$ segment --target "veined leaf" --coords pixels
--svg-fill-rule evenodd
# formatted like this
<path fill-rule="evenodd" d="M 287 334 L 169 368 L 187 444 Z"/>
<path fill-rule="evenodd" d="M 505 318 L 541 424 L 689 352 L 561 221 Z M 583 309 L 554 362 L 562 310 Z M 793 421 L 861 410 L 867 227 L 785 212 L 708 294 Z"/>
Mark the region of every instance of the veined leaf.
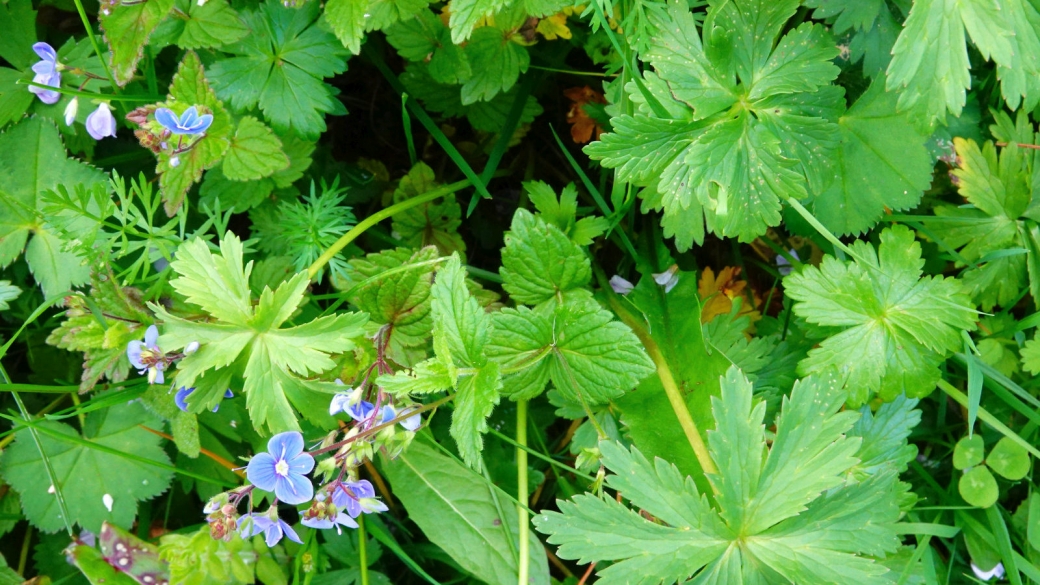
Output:
<path fill-rule="evenodd" d="M 591 279 L 590 263 L 584 252 L 557 227 L 520 208 L 515 214 L 509 231 L 505 237 L 506 245 L 502 253 L 502 267 L 500 271 L 505 281 L 503 287 L 516 302 L 536 305 L 555 299 L 560 303 L 573 296 L 586 296 L 587 292 L 583 288 Z"/>
<path fill-rule="evenodd" d="M 105 0 L 98 16 L 99 21 L 111 48 L 110 67 L 116 82 L 122 87 L 130 82 L 143 55 L 143 49 L 152 33 L 174 6 L 174 0 L 151 0 L 144 2 L 125 4 L 116 0 Z"/>

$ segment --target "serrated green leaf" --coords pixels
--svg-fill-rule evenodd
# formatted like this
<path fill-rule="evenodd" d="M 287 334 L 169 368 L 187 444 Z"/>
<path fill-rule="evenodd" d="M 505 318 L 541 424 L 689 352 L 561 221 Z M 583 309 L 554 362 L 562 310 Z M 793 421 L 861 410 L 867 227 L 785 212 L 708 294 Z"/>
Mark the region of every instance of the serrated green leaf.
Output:
<path fill-rule="evenodd" d="M 270 178 L 264 178 L 253 181 L 234 181 L 227 178 L 219 165 L 206 172 L 199 189 L 199 204 L 212 210 L 216 210 L 218 202 L 222 213 L 232 209 L 235 213 L 245 212 L 260 205 L 270 197 L 275 189 L 275 182 Z"/>
<path fill-rule="evenodd" d="M 151 0 L 144 2 L 130 4 L 109 0 L 104 3 L 98 17 L 102 29 L 111 49 L 109 62 L 113 77 L 120 86 L 124 86 L 131 81 L 149 38 L 158 25 L 164 20 L 174 6 L 174 0 Z"/>
<path fill-rule="evenodd" d="M 320 17 L 319 3 L 305 3 L 299 8 L 286 7 L 276 2 L 262 4 L 255 10 L 242 12 L 241 16 L 253 34 L 237 43 L 223 48 L 235 57 L 219 60 L 210 69 L 211 78 L 219 96 L 227 100 L 237 112 L 247 112 L 258 105 L 273 128 L 282 133 L 292 133 L 313 141 L 325 130 L 324 114 L 340 110 L 330 89 L 322 79 L 345 71 L 347 52 Z"/>
<path fill-rule="evenodd" d="M 536 305 L 555 299 L 560 303 L 572 296 L 586 295 L 584 288 L 591 279 L 590 263 L 584 252 L 557 227 L 520 208 L 515 214 L 509 231 L 505 236 L 505 247 L 502 252 L 502 267 L 500 271 L 504 280 L 503 287 L 515 302 Z"/>
<path fill-rule="evenodd" d="M 1009 480 L 1016 481 L 1023 479 L 1028 474 L 1030 467 L 1030 458 L 1028 452 L 1019 444 L 1007 437 L 1002 437 L 986 457 L 986 464 L 992 471 Z"/>
<path fill-rule="evenodd" d="M 54 432 L 57 436 L 39 432 L 39 441 L 50 462 L 70 516 L 67 520 L 93 532 L 99 532 L 103 521 L 108 521 L 119 526 L 129 527 L 135 518 L 138 501 L 152 498 L 165 491 L 172 477 L 170 471 L 89 447 L 84 443 L 92 443 L 167 465 L 169 460 L 160 445 L 161 438 L 140 428 L 141 424 L 157 429 L 161 423 L 147 414 L 140 404 L 128 403 L 88 413 L 84 438 L 74 429 L 62 423 L 47 421 L 35 423 Z M 39 452 L 27 429 L 17 431 L 17 439 L 0 458 L 0 467 L 5 481 L 19 492 L 26 517 L 43 532 L 55 532 L 65 526 Z M 111 510 L 106 504 L 110 497 Z"/>
<path fill-rule="evenodd" d="M 190 187 L 200 180 L 203 172 L 219 163 L 227 150 L 232 129 L 231 118 L 210 87 L 198 57 L 193 51 L 187 51 L 169 87 L 168 101 L 161 105 L 179 113 L 191 105 L 205 107 L 214 117 L 212 124 L 202 137 L 198 139 L 188 151 L 177 155 L 177 165 L 171 164 L 172 154 L 166 151 L 159 153 L 156 172 L 160 174 L 160 185 L 167 214 L 173 216 L 182 203 Z"/>
<path fill-rule="evenodd" d="M 457 4 L 453 4 L 449 21 L 451 31 L 452 43 L 461 44 L 469 39 L 473 33 L 475 27 L 480 20 L 493 14 L 509 3 L 509 0 L 460 0 Z"/>
<path fill-rule="evenodd" d="M 448 194 L 441 199 L 425 203 L 399 213 L 394 216 L 391 228 L 398 238 L 407 245 L 416 248 L 434 245 L 441 255 L 448 255 L 457 252 L 464 254 L 467 246 L 457 231 L 462 222 L 461 218 L 462 212 L 454 194 Z M 401 180 L 393 195 L 393 203 L 399 203 L 423 194 L 440 186 L 436 181 L 433 170 L 424 163 L 420 162 Z"/>
<path fill-rule="evenodd" d="M 813 19 L 830 19 L 837 16 L 834 20 L 834 29 L 837 34 L 854 28 L 861 29 L 866 29 L 872 26 L 885 4 L 884 0 L 806 0 L 805 5 L 810 8 L 814 8 Z"/>
<path fill-rule="evenodd" d="M 630 451 L 612 442 L 600 442 L 604 465 L 613 472 L 605 482 L 656 519 L 655 523 L 612 499 L 585 494 L 560 504 L 560 512 L 544 512 L 534 519 L 536 527 L 558 546 L 560 558 L 614 562 L 599 572 L 600 584 L 683 582 L 695 577 L 696 582 L 713 583 L 778 581 L 804 583 L 842 582 L 854 574 L 857 582 L 887 584 L 886 570 L 868 557 L 894 552 L 900 544 L 893 525 L 901 515 L 894 499 L 895 475 L 889 471 L 860 482 L 846 483 L 843 476 L 858 460 L 852 456 L 860 441 L 844 437 L 857 415 L 840 411 L 845 394 L 835 379 L 808 379 L 796 385 L 781 414 L 772 448 L 767 450 L 762 422 L 764 404 L 753 405 L 751 385 L 735 368 L 723 379 L 721 397 L 713 399 L 717 428 L 709 434 L 710 453 L 720 470 L 710 478 L 718 491 L 715 506 L 699 493 L 693 481 L 661 458 L 651 463 L 635 447 Z"/>
<path fill-rule="evenodd" d="M 487 26 L 475 30 L 466 44 L 465 53 L 471 67 L 472 75 L 463 83 L 461 93 L 461 103 L 466 106 L 479 101 L 489 101 L 501 92 L 507 91 L 516 84 L 520 74 L 527 71 L 530 61 L 527 49 L 511 41 L 509 33 L 492 26 Z"/>
<path fill-rule="evenodd" d="M 424 9 L 410 19 L 402 21 L 386 30 L 387 40 L 398 52 L 404 58 L 414 62 L 426 62 L 428 71 L 433 80 L 439 83 L 452 85 L 464 83 L 473 75 L 469 60 L 464 49 L 452 42 L 450 31 L 439 18 L 430 11 Z"/>
<path fill-rule="evenodd" d="M 455 384 L 455 379 L 441 361 L 437 359 L 428 359 L 419 363 L 408 372 L 399 372 L 395 374 L 380 376 L 377 380 L 378 386 L 384 391 L 396 396 L 406 396 L 412 394 L 427 394 L 451 389 Z"/>
<path fill-rule="evenodd" d="M 366 21 L 366 31 L 383 30 L 397 22 L 405 20 L 420 13 L 429 6 L 428 0 L 370 0 L 367 11 L 370 16 Z"/>
<path fill-rule="evenodd" d="M 955 446 L 953 456 L 953 465 L 955 469 L 964 470 L 978 465 L 983 462 L 985 453 L 985 447 L 983 438 L 977 434 L 973 434 L 975 435 L 962 437 Z"/>
<path fill-rule="evenodd" d="M 100 171 L 67 156 L 57 128 L 49 121 L 38 117 L 25 120 L 0 135 L 0 243 L 0 266 L 7 266 L 21 254 L 30 233 L 34 234 L 26 250 L 26 258 L 35 277 L 48 298 L 89 281 L 90 270 L 75 253 L 65 251 L 63 243 L 37 211 L 42 208 L 40 194 L 61 185 L 69 186 L 82 185 L 89 189 L 106 180 Z"/>
<path fill-rule="evenodd" d="M 0 128 L 21 118 L 32 104 L 34 99 L 34 95 L 27 91 L 26 87 L 17 83 L 20 80 L 29 78 L 22 72 L 0 66 Z"/>
<path fill-rule="evenodd" d="M 169 564 L 171 582 L 202 585 L 215 585 L 219 583 L 244 585 L 255 582 L 255 569 L 253 565 L 258 556 L 247 541 L 243 541 L 236 532 L 231 533 L 227 539 L 213 539 L 210 535 L 208 527 L 204 527 L 191 535 L 169 533 L 161 537 L 159 548 L 160 557 Z"/>
<path fill-rule="evenodd" d="M 334 384 L 308 381 L 302 378 L 326 371 L 336 365 L 328 355 L 347 351 L 354 346 L 352 339 L 362 335 L 367 316 L 363 313 L 345 313 L 321 317 L 296 327 L 282 328 L 303 300 L 309 281 L 304 271 L 274 289 L 266 288 L 254 307 L 248 283 L 249 266 L 243 267 L 241 241 L 229 232 L 221 241 L 220 255 L 211 253 L 203 240 L 196 239 L 181 245 L 171 267 L 178 276 L 170 281 L 173 289 L 214 318 L 217 322 L 198 322 L 181 318 L 155 304 L 152 308 L 165 324 L 159 344 L 168 351 L 175 351 L 194 341 L 201 343 L 199 350 L 179 363 L 174 384 L 185 387 L 195 387 L 200 396 L 188 404 L 194 413 L 218 405 L 232 372 L 243 375 L 248 408 L 255 427 L 268 426 L 273 433 L 300 429 L 292 405 L 309 419 L 322 424 L 332 424 L 325 412 L 328 396 L 338 388 Z"/>
<path fill-rule="evenodd" d="M 66 550 L 67 557 L 70 563 L 80 570 L 88 582 L 92 585 L 134 585 L 138 582 L 108 563 L 97 549 L 86 545 L 73 543 Z"/>
<path fill-rule="evenodd" d="M 289 165 L 289 159 L 283 151 L 281 142 L 271 129 L 255 118 L 247 116 L 240 120 L 225 156 L 222 167 L 224 176 L 234 181 L 252 181 L 270 176 L 278 171 L 286 170 Z"/>
<path fill-rule="evenodd" d="M 541 181 L 537 182 L 531 181 L 524 183 L 524 188 L 538 211 L 538 215 L 549 223 L 554 225 L 567 235 L 576 244 L 580 246 L 586 246 L 592 243 L 593 239 L 605 233 L 610 227 L 609 221 L 605 218 L 592 216 L 577 220 L 577 189 L 572 183 L 563 188 L 559 196 L 548 185 Z"/>
<path fill-rule="evenodd" d="M 852 476 L 858 480 L 890 470 L 900 473 L 906 470 L 908 465 L 917 455 L 917 445 L 908 444 L 907 439 L 914 428 L 921 421 L 921 411 L 914 408 L 919 402 L 901 395 L 891 402 L 883 404 L 873 413 L 868 405 L 860 409 L 860 417 L 846 435 L 853 437 L 859 437 L 862 441 L 856 456 L 860 461 L 851 471 Z"/>
<path fill-rule="evenodd" d="M 6 31 L 4 35 L 0 36 L 0 57 L 17 69 L 26 69 L 36 58 L 31 46 L 37 41 L 35 32 L 36 12 L 33 8 L 31 0 L 9 0 L 0 5 L 0 30 Z"/>
<path fill-rule="evenodd" d="M 324 17 L 341 43 L 352 53 L 356 55 L 360 53 L 361 40 L 364 36 L 369 0 L 329 0 L 325 7 Z"/>
<path fill-rule="evenodd" d="M 431 541 L 452 557 L 465 570 L 481 581 L 495 585 L 515 585 L 517 572 L 516 560 L 508 542 L 516 543 L 518 538 L 517 517 L 511 505 L 501 517 L 494 498 L 503 503 L 507 501 L 503 493 L 492 494 L 498 488 L 470 470 L 420 441 L 416 441 L 402 454 L 382 467 L 410 517 Z M 533 585 L 547 585 L 551 582 L 544 548 L 538 544 L 536 535 L 530 534 L 530 578 Z"/>
<path fill-rule="evenodd" d="M 614 320 L 610 313 L 589 298 L 574 298 L 559 306 L 547 305 L 534 310 L 524 307 L 504 309 L 492 314 L 493 334 L 487 348 L 488 356 L 500 363 L 506 372 L 515 375 L 505 378 L 503 392 L 515 400 L 533 398 L 544 390 L 546 381 L 551 379 L 556 389 L 567 399 L 578 403 L 597 404 L 606 403 L 634 386 L 653 371 L 653 364 L 643 351 L 638 339 L 625 325 Z"/>
<path fill-rule="evenodd" d="M 109 522 L 104 522 L 98 538 L 102 556 L 109 564 L 132 579 L 140 585 L 151 585 L 164 582 L 169 579 L 169 567 L 159 559 L 157 547 L 116 526 Z"/>
<path fill-rule="evenodd" d="M 977 466 L 966 472 L 960 479 L 958 483 L 958 490 L 960 494 L 969 505 L 981 508 L 987 508 L 996 503 L 999 495 L 999 490 L 995 479 L 989 469 L 985 466 Z"/>
<path fill-rule="evenodd" d="M 20 288 L 11 284 L 10 280 L 0 280 L 0 310 L 6 310 L 10 308 L 9 301 L 12 301 L 18 297 L 22 292 Z"/>
<path fill-rule="evenodd" d="M 481 101 L 463 106 L 459 86 L 440 83 L 434 80 L 428 66 L 423 63 L 411 63 L 400 78 L 410 95 L 420 99 L 428 110 L 452 117 L 465 117 L 475 129 L 490 133 L 499 132 L 506 121 L 518 90 L 516 86 L 488 101 Z M 533 96 L 527 96 L 518 124 L 528 124 L 544 111 Z"/>
<path fill-rule="evenodd" d="M 176 0 L 172 16 L 163 22 L 156 31 L 150 44 L 155 45 L 157 36 L 182 48 L 187 49 L 219 48 L 224 45 L 238 42 L 250 32 L 234 9 L 224 0 L 209 0 L 202 4 L 188 0 Z"/>
<path fill-rule="evenodd" d="M 938 367 L 946 353 L 961 348 L 961 332 L 975 329 L 974 310 L 960 283 L 954 278 L 921 277 L 921 249 L 910 229 L 897 225 L 882 232 L 879 250 L 859 240 L 852 247 L 862 260 L 843 262 L 828 256 L 819 267 L 808 267 L 783 279 L 787 295 L 796 300 L 793 311 L 811 323 L 840 328 L 839 332 L 822 341 L 798 367 L 803 375 L 836 366 L 849 386 L 849 405 L 860 406 L 876 392 L 883 400 L 891 400 L 903 392 L 912 397 L 919 397 L 932 392 L 940 374 Z M 848 361 L 850 355 L 858 356 L 856 360 Z"/>
<path fill-rule="evenodd" d="M 427 247 L 417 251 L 405 248 L 398 248 L 353 259 L 345 267 L 342 279 L 335 281 L 338 287 L 351 291 L 349 298 L 352 303 L 369 314 L 373 322 L 391 325 L 395 328 L 390 343 L 399 343 L 407 347 L 425 344 L 434 324 L 429 316 L 431 303 L 430 290 L 433 282 L 435 266 L 431 264 L 423 264 L 437 258 L 436 247 Z M 379 275 L 392 270 L 396 271 L 384 276 Z"/>
<path fill-rule="evenodd" d="M 476 374 L 460 376 L 456 383 L 456 393 L 453 401 L 455 405 L 449 430 L 456 443 L 461 458 L 471 467 L 478 470 L 484 466 L 481 456 L 483 448 L 483 436 L 488 430 L 487 419 L 500 399 L 501 378 L 498 363 L 488 362 L 476 369 Z"/>
<path fill-rule="evenodd" d="M 896 211 L 911 208 L 917 205 L 924 190 L 931 186 L 933 162 L 925 147 L 926 136 L 916 131 L 906 116 L 896 111 L 897 94 L 884 92 L 884 78 L 879 78 L 837 122 L 841 132 L 841 142 L 835 154 L 837 177 L 826 190 L 815 197 L 813 209 L 815 215 L 824 225 L 839 235 L 862 233 L 877 223 L 886 209 Z"/>

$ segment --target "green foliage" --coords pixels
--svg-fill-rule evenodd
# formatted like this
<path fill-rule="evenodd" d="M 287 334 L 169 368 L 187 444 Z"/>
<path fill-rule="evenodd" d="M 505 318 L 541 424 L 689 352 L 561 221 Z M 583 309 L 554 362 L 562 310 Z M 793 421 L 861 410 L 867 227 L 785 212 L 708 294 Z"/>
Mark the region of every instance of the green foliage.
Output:
<path fill-rule="evenodd" d="M 175 0 L 161 0 L 128 4 L 111 0 L 104 0 L 98 19 L 111 49 L 109 64 L 115 80 L 122 87 L 130 82 L 144 53 L 144 49 L 151 35 L 174 6 Z"/>
<path fill-rule="evenodd" d="M 169 466 L 170 462 L 161 446 L 159 437 L 145 430 L 141 426 L 156 428 L 160 423 L 146 413 L 141 405 L 128 403 L 89 413 L 83 435 L 67 424 L 51 421 L 35 422 L 39 439 L 39 447 L 26 427 L 17 431 L 15 442 L 0 457 L 3 479 L 19 492 L 25 516 L 39 529 L 45 532 L 55 532 L 71 522 L 97 534 L 105 521 L 128 528 L 135 518 L 138 501 L 152 498 L 164 492 L 172 479 L 172 472 L 153 464 Z M 52 486 L 40 450 L 48 459 L 56 481 Z M 57 496 L 59 491 L 70 516 L 63 520 Z"/>
<path fill-rule="evenodd" d="M 239 42 L 223 47 L 233 57 L 220 60 L 210 68 L 210 77 L 219 96 L 228 102 L 234 111 L 244 113 L 258 106 L 271 126 L 278 132 L 294 134 L 309 140 L 315 139 L 326 130 L 323 114 L 340 112 L 343 108 L 337 101 L 331 88 L 322 80 L 346 69 L 346 53 L 319 17 L 319 3 L 307 2 L 298 9 L 283 6 L 276 2 L 270 2 L 240 14 L 247 27 L 253 33 Z"/>
<path fill-rule="evenodd" d="M 680 582 L 697 575 L 700 580 L 737 578 L 799 582 L 837 582 L 849 579 L 867 583 L 886 583 L 887 569 L 872 559 L 895 551 L 899 544 L 895 524 L 900 516 L 893 497 L 896 476 L 886 469 L 859 481 L 847 482 L 843 475 L 860 461 L 856 456 L 863 443 L 846 435 L 858 417 L 856 413 L 839 411 L 847 398 L 837 379 L 826 375 L 801 381 L 784 402 L 771 447 L 767 449 L 763 427 L 764 403 L 753 404 L 751 384 L 734 368 L 723 378 L 721 396 L 712 400 L 717 428 L 708 435 L 711 455 L 720 470 L 709 477 L 716 495 L 714 504 L 672 465 L 659 459 L 651 463 L 636 449 L 629 450 L 613 442 L 600 443 L 606 467 L 613 472 L 605 483 L 662 523 L 653 522 L 612 499 L 586 494 L 560 504 L 561 512 L 542 512 L 534 522 L 558 546 L 561 558 L 616 561 L 598 574 L 602 583 Z"/>
<path fill-rule="evenodd" d="M 158 553 L 161 559 L 168 564 L 172 582 L 181 583 L 185 585 L 215 585 L 219 583 L 245 584 L 254 582 L 255 564 L 258 556 L 248 542 L 241 539 L 236 533 L 229 540 L 213 539 L 210 535 L 207 527 L 190 535 L 178 534 L 164 535 L 161 539 Z"/>
<path fill-rule="evenodd" d="M 299 428 L 293 405 L 308 419 L 325 422 L 324 405 L 336 386 L 306 380 L 302 377 L 323 372 L 335 366 L 329 355 L 354 348 L 353 338 L 360 337 L 367 316 L 363 313 L 321 317 L 302 325 L 282 328 L 302 302 L 308 282 L 305 273 L 300 273 L 273 290 L 266 287 L 254 307 L 248 281 L 253 264 L 243 265 L 241 241 L 230 232 L 220 241 L 220 254 L 212 254 L 204 240 L 195 239 L 181 246 L 171 267 L 178 276 L 170 282 L 175 291 L 212 318 L 213 322 L 197 322 L 175 316 L 159 305 L 151 307 L 166 323 L 160 345 L 171 350 L 181 349 L 196 340 L 202 347 L 182 362 L 176 374 L 177 387 L 195 387 L 198 394 L 189 402 L 193 411 L 200 412 L 219 403 L 233 371 L 244 380 L 243 390 L 253 424 L 258 428 L 266 426 L 273 432 Z"/>
<path fill-rule="evenodd" d="M 572 298 L 583 298 L 588 295 L 584 288 L 591 279 L 590 263 L 578 245 L 556 226 L 522 209 L 515 215 L 509 231 L 505 237 L 506 246 L 503 251 L 501 273 L 504 280 L 503 288 L 519 303 L 535 305 L 554 300 L 561 304 Z"/>
<path fill-rule="evenodd" d="M 20 288 L 11 284 L 11 282 L 7 280 L 2 280 L 0 283 L 0 310 L 6 310 L 10 308 L 10 302 L 16 299 L 22 292 Z"/>
<path fill-rule="evenodd" d="M 908 228 L 896 226 L 881 232 L 879 249 L 859 241 L 852 245 L 858 259 L 847 263 L 827 256 L 819 268 L 809 267 L 784 279 L 787 294 L 795 300 L 794 311 L 811 323 L 835 329 L 799 365 L 800 374 L 807 374 L 837 367 L 850 390 L 849 403 L 857 407 L 876 393 L 884 400 L 891 400 L 904 391 L 910 397 L 921 397 L 931 392 L 940 376 L 939 366 L 947 354 L 961 347 L 960 331 L 975 329 L 974 312 L 960 282 L 953 278 L 921 277 L 921 248 Z"/>
<path fill-rule="evenodd" d="M 0 135 L 0 267 L 9 265 L 25 251 L 25 257 L 31 271 L 47 297 L 51 297 L 89 281 L 91 267 L 84 265 L 82 259 L 64 250 L 64 245 L 48 222 L 48 217 L 40 213 L 43 201 L 39 195 L 60 185 L 82 185 L 88 189 L 104 180 L 103 174 L 96 169 L 76 160 L 68 158 L 58 131 L 51 122 L 38 117 L 23 121 Z M 82 223 L 82 218 L 72 218 Z"/>
<path fill-rule="evenodd" d="M 236 11 L 224 0 L 209 0 L 200 5 L 189 0 L 175 0 L 172 10 L 174 16 L 165 20 L 155 31 L 149 41 L 153 47 L 157 45 L 174 44 L 185 49 L 217 48 L 240 40 L 250 33 Z"/>
<path fill-rule="evenodd" d="M 411 208 L 395 216 L 392 223 L 392 230 L 402 242 L 411 247 L 418 248 L 435 245 L 440 254 L 448 255 L 454 252 L 464 253 L 467 246 L 457 231 L 461 223 L 461 209 L 453 194 L 448 194 L 442 199 Z M 399 203 L 433 190 L 439 186 L 435 180 L 433 170 L 424 163 L 418 163 L 400 182 L 393 195 L 393 203 Z"/>

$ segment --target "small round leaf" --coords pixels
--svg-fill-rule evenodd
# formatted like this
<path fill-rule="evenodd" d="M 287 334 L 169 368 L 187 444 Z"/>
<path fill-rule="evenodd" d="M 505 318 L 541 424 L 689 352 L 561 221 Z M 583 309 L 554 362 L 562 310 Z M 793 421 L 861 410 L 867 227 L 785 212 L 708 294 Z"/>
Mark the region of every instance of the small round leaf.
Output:
<path fill-rule="evenodd" d="M 1009 480 L 1019 480 L 1025 477 L 1029 471 L 1030 464 L 1028 452 L 1020 445 L 1005 437 L 1000 440 L 991 451 L 986 461 L 987 465 L 996 473 Z"/>
<path fill-rule="evenodd" d="M 983 462 L 984 458 L 984 442 L 982 438 L 979 434 L 975 434 L 971 437 L 964 437 L 956 444 L 953 456 L 953 464 L 956 469 L 961 470 L 976 466 Z"/>
<path fill-rule="evenodd" d="M 959 491 L 964 500 L 970 505 L 982 508 L 988 507 L 996 503 L 999 493 L 996 481 L 989 469 L 984 466 L 979 466 L 973 468 L 962 476 L 958 484 Z"/>

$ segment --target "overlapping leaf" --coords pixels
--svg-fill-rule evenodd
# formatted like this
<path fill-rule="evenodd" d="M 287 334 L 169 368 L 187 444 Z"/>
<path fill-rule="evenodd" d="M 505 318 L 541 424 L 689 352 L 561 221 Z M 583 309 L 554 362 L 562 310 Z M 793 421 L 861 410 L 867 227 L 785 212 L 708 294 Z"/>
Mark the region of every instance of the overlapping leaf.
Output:
<path fill-rule="evenodd" d="M 823 340 L 799 366 L 800 373 L 807 374 L 837 367 L 850 390 L 849 403 L 857 407 L 876 393 L 884 400 L 891 400 L 903 392 L 914 398 L 931 393 L 940 375 L 939 367 L 947 353 L 961 347 L 961 332 L 975 329 L 975 312 L 961 282 L 953 278 L 921 277 L 921 249 L 910 230 L 900 225 L 882 231 L 879 250 L 860 240 L 852 248 L 861 260 L 842 262 L 828 255 L 819 268 L 809 267 L 784 279 L 786 294 L 796 300 L 793 311 L 812 323 L 842 330 Z"/>
<path fill-rule="evenodd" d="M 601 584 L 642 584 L 683 582 L 696 576 L 697 582 L 767 582 L 826 583 L 830 582 L 887 583 L 887 569 L 870 558 L 893 552 L 900 545 L 894 526 L 900 515 L 893 496 L 896 475 L 890 471 L 870 476 L 861 482 L 846 482 L 845 473 L 858 463 L 859 439 L 846 437 L 858 414 L 839 411 L 846 398 L 837 380 L 827 376 L 803 380 L 795 386 L 778 419 L 775 439 L 767 450 L 763 423 L 764 403 L 753 404 L 751 384 L 734 368 L 723 378 L 721 396 L 712 400 L 717 429 L 709 433 L 710 455 L 720 470 L 709 478 L 717 492 L 714 506 L 672 465 L 660 458 L 651 463 L 636 448 L 630 451 L 613 442 L 600 442 L 605 466 L 613 472 L 605 482 L 659 522 L 655 522 L 611 499 L 585 494 L 560 504 L 560 512 L 544 512 L 535 518 L 536 527 L 558 546 L 561 558 L 614 562 L 599 573 Z"/>
<path fill-rule="evenodd" d="M 175 385 L 196 388 L 189 403 L 193 411 L 200 412 L 218 403 L 232 376 L 236 374 L 244 378 L 243 390 L 254 426 L 259 428 L 265 425 L 275 432 L 299 428 L 292 404 L 308 419 L 327 423 L 327 395 L 335 392 L 336 385 L 307 381 L 305 377 L 323 372 L 336 365 L 329 355 L 353 349 L 353 339 L 362 335 L 367 316 L 363 313 L 344 313 L 319 318 L 298 326 L 283 328 L 302 301 L 309 282 L 306 273 L 299 273 L 276 289 L 265 288 L 255 307 L 248 282 L 252 264 L 243 265 L 241 241 L 229 232 L 220 242 L 220 254 L 211 253 L 204 240 L 196 239 L 181 245 L 171 267 L 178 276 L 171 281 L 173 289 L 212 318 L 210 323 L 181 318 L 156 305 L 151 306 L 165 323 L 160 345 L 168 351 L 179 349 L 196 340 L 202 345 L 198 351 L 181 362 L 176 374 Z"/>
<path fill-rule="evenodd" d="M 840 138 L 838 128 L 833 122 L 843 109 L 840 89 L 829 85 L 839 71 L 830 61 L 836 54 L 833 38 L 822 26 L 805 23 L 773 43 L 797 2 L 762 3 L 741 0 L 720 5 L 714 20 L 705 24 L 704 41 L 686 4 L 674 3 L 652 18 L 658 32 L 646 57 L 685 111 L 681 119 L 673 119 L 663 110 L 613 118 L 614 131 L 585 149 L 590 156 L 619 171 L 617 179 L 647 183 L 646 206 L 664 210 L 666 230 L 683 250 L 703 240 L 705 227 L 719 235 L 751 240 L 780 221 L 781 200 L 804 197 L 827 186 L 836 174 L 827 161 Z"/>

